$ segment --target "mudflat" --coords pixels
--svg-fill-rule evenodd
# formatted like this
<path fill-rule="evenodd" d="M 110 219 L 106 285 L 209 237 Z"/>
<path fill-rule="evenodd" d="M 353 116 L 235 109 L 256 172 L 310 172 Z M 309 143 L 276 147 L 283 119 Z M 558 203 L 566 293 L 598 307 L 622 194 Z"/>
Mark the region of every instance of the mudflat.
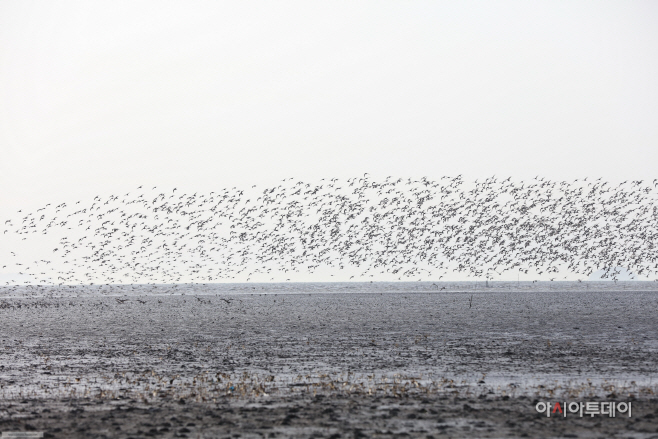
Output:
<path fill-rule="evenodd" d="M 160 295 L 0 298 L 0 431 L 43 431 L 47 437 L 404 437 L 658 437 L 658 319 L 658 293 L 649 291 L 458 292 L 313 294 L 269 294 L 266 289 L 250 295 Z M 541 414 L 535 409 L 538 402 L 631 402 L 633 415 Z"/>

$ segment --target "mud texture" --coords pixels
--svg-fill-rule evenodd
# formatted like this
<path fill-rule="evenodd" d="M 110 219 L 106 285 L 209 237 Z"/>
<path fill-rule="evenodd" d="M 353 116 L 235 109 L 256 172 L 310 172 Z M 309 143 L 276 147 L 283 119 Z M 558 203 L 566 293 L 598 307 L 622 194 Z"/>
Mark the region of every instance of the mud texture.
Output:
<path fill-rule="evenodd" d="M 392 438 L 414 437 L 425 438 L 511 437 L 618 438 L 658 438 L 658 406 L 655 401 L 634 401 L 632 417 L 587 417 L 547 418 L 536 413 L 529 398 L 521 397 L 504 400 L 500 398 L 480 399 L 449 398 L 434 396 L 419 398 L 402 397 L 324 396 L 306 397 L 299 395 L 282 398 L 236 400 L 228 399 L 218 404 L 181 403 L 158 403 L 146 405 L 125 401 L 110 408 L 104 403 L 97 407 L 97 402 L 78 400 L 71 406 L 42 401 L 27 401 L 16 404 L 3 404 L 3 410 L 13 416 L 3 418 L 0 427 L 3 431 L 45 431 L 45 437 L 68 438 L 137 438 L 141 437 L 238 438 L 353 438 L 371 437 Z"/>
<path fill-rule="evenodd" d="M 654 292 L 523 293 L 519 292 L 372 294 L 265 294 L 248 295 L 146 296 L 121 297 L 5 298 L 0 301 L 0 431 L 44 431 L 47 437 L 191 437 L 593 437 L 658 438 L 658 318 L 658 295 Z M 633 402 L 633 416 L 546 417 L 534 409 L 537 401 L 590 401 Z"/>

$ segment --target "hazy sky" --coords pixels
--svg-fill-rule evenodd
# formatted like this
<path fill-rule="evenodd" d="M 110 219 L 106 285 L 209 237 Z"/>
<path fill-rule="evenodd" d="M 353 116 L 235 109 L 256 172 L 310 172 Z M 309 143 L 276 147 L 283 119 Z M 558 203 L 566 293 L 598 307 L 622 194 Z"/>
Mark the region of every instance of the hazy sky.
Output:
<path fill-rule="evenodd" d="M 363 175 L 437 178 L 462 173 L 466 178 L 499 177 L 572 179 L 587 176 L 611 179 L 656 179 L 658 152 L 658 1 L 363 1 L 299 2 L 124 1 L 4 1 L 0 2 L 0 217 L 47 203 L 130 191 L 141 184 L 208 192 L 224 187 L 274 184 L 286 176 L 309 180 Z"/>
<path fill-rule="evenodd" d="M 218 187 L 273 183 L 285 177 L 311 178 L 356 176 L 361 174 L 434 177 L 452 175 L 574 178 L 586 175 L 612 179 L 655 178 L 658 151 L 658 3 L 650 1 L 552 1 L 470 1 L 220 2 L 188 1 L 0 2 L 0 203 L 5 209 L 27 203 L 131 189 L 141 184 L 170 185 L 210 191 Z"/>
<path fill-rule="evenodd" d="M 312 180 L 358 176 L 368 171 L 373 177 L 429 177 L 462 174 L 467 178 L 499 177 L 571 179 L 587 176 L 611 180 L 656 178 L 658 152 L 658 1 L 364 1 L 298 2 L 124 1 L 34 2 L 0 1 L 0 217 L 50 203 L 130 191 L 138 186 L 178 187 L 183 191 L 211 192 L 224 187 L 276 184 L 285 177 Z"/>

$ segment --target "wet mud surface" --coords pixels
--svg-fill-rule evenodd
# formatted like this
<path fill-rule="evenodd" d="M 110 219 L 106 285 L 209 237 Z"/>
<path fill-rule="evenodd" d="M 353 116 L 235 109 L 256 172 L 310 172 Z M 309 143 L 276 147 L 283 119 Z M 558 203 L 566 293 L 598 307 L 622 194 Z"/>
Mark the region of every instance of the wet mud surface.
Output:
<path fill-rule="evenodd" d="M 532 401 L 524 396 L 503 401 L 499 398 L 483 399 L 446 398 L 434 395 L 417 398 L 412 397 L 316 396 L 292 396 L 241 400 L 228 399 L 218 404 L 169 404 L 160 402 L 147 405 L 125 402 L 97 407 L 95 402 L 79 400 L 71 406 L 33 401 L 3 406 L 3 410 L 14 415 L 10 418 L 4 417 L 0 426 L 3 431 L 45 431 L 45 437 L 79 438 L 96 437 L 100 438 L 175 437 L 204 438 L 351 438 L 373 437 L 390 438 L 416 437 L 425 438 L 509 437 L 658 438 L 658 408 L 653 401 L 634 401 L 633 417 L 590 417 L 546 418 L 531 410 Z"/>
<path fill-rule="evenodd" d="M 44 431 L 48 437 L 601 437 L 658 437 L 658 405 L 656 397 L 658 370 L 658 295 L 654 292 L 582 292 L 527 293 L 511 292 L 371 294 L 282 294 L 113 297 L 0 298 L 0 431 Z M 633 401 L 633 415 L 548 418 L 534 410 L 537 401 Z"/>

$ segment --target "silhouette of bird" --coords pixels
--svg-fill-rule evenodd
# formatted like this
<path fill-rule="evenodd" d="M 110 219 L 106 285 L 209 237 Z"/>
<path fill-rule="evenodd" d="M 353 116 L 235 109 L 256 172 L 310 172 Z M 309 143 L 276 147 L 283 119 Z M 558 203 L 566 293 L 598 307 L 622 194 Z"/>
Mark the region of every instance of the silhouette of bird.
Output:
<path fill-rule="evenodd" d="M 17 217 L 4 220 L 5 235 L 16 235 L 33 247 L 46 250 L 34 260 L 23 255 L 21 247 L 12 248 L 11 258 L 3 259 L 3 268 L 14 267 L 40 284 L 99 284 L 102 292 L 117 285 L 194 282 L 218 282 L 236 279 L 278 278 L 290 281 L 292 273 L 313 273 L 322 268 L 353 269 L 350 278 L 381 275 L 399 279 L 439 279 L 450 271 L 491 280 L 507 271 L 534 272 L 555 279 L 558 272 L 588 275 L 603 267 L 605 277 L 618 278 L 620 265 L 642 277 L 658 273 L 658 205 L 658 182 L 627 181 L 615 186 L 602 180 L 551 181 L 538 176 L 528 181 L 492 177 L 467 183 L 462 176 L 414 179 L 389 176 L 383 180 L 375 180 L 367 173 L 357 178 L 320 180 L 316 183 L 286 179 L 278 185 L 265 188 L 220 188 L 208 193 L 180 193 L 176 187 L 171 192 L 140 187 L 123 196 L 98 196 L 72 204 L 51 202 L 33 212 L 19 211 Z"/>

